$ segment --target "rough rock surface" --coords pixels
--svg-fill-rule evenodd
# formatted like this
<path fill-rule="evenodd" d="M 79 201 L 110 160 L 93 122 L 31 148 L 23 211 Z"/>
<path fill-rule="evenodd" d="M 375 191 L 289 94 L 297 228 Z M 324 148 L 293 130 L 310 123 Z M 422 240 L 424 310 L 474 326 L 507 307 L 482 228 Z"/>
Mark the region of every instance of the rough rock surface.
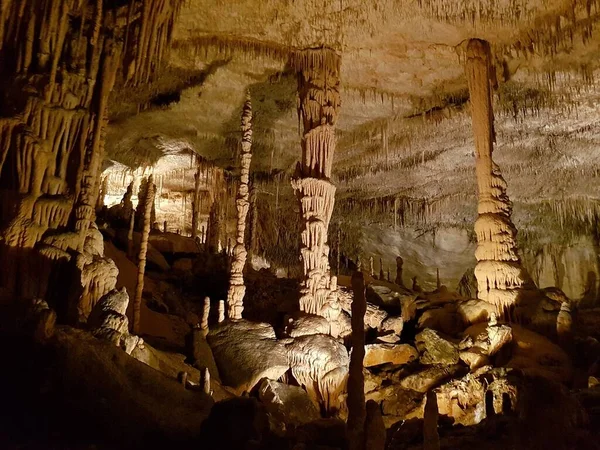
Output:
<path fill-rule="evenodd" d="M 225 385 L 231 387 L 237 393 L 250 392 L 262 378 L 279 379 L 289 368 L 286 348 L 282 343 L 277 341 L 274 330 L 270 325 L 262 323 L 255 323 L 244 320 L 234 322 L 225 321 L 210 329 L 207 340 L 212 350 L 222 380 Z"/>
<path fill-rule="evenodd" d="M 369 344 L 365 345 L 365 356 L 363 363 L 365 367 L 370 367 L 388 363 L 396 365 L 406 364 L 415 360 L 418 356 L 418 352 L 411 346 L 407 344 L 401 344 L 397 345 L 393 344 L 383 344 Z"/>
<path fill-rule="evenodd" d="M 421 355 L 420 362 L 427 365 L 432 364 L 439 364 L 452 365 L 458 363 L 459 359 L 459 354 L 457 346 L 453 343 L 441 337 L 436 331 L 429 329 L 425 329 L 416 336 L 416 346 Z"/>
<path fill-rule="evenodd" d="M 281 383 L 269 379 L 265 379 L 258 385 L 258 398 L 264 405 L 270 417 L 271 429 L 279 434 L 284 434 L 289 428 L 293 429 L 302 424 L 307 423 L 320 418 L 320 412 L 304 390 L 302 388 Z"/>

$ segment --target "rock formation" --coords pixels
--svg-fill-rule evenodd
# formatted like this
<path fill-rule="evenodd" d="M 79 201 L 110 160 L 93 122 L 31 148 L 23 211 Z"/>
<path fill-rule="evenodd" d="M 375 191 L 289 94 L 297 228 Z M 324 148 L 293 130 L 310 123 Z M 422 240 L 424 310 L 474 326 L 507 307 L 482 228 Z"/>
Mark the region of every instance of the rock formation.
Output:
<path fill-rule="evenodd" d="M 250 205 L 249 200 L 249 179 L 250 165 L 252 156 L 251 152 L 252 140 L 252 115 L 251 102 L 249 93 L 243 108 L 241 123 L 242 137 L 240 160 L 240 179 L 236 201 L 237 213 L 237 230 L 236 241 L 233 251 L 233 258 L 231 263 L 228 295 L 227 299 L 228 315 L 229 319 L 241 319 L 243 310 L 243 300 L 246 288 L 244 284 L 243 272 L 246 261 L 247 253 L 245 245 L 245 240 L 246 220 Z"/>
<path fill-rule="evenodd" d="M 144 284 L 144 279 L 146 263 L 146 256 L 148 248 L 148 241 L 151 225 L 151 220 L 155 194 L 155 187 L 152 176 L 147 178 L 146 189 L 143 206 L 144 214 L 142 224 L 142 233 L 139 253 L 138 256 L 138 270 L 136 288 L 133 309 L 133 333 L 140 334 L 141 306 Z"/>
<path fill-rule="evenodd" d="M 475 272 L 478 284 L 478 298 L 494 305 L 500 316 L 509 318 L 528 280 L 527 275 L 521 264 L 516 245 L 516 229 L 511 221 L 512 205 L 506 192 L 507 185 L 501 174 L 500 169 L 492 159 L 495 138 L 491 88 L 495 74 L 489 44 L 485 41 L 473 39 L 468 42 L 465 68 L 470 95 L 473 129 L 475 140 L 476 170 L 478 193 L 478 217 L 475 224 L 477 243 L 476 257 L 478 261 Z"/>
<path fill-rule="evenodd" d="M 319 314 L 322 306 L 328 298 L 330 289 L 329 250 L 327 243 L 327 235 L 335 199 L 335 187 L 330 180 L 336 143 L 335 129 L 340 103 L 339 87 L 340 81 L 340 57 L 334 50 L 323 48 L 303 50 L 293 56 L 293 65 L 298 73 L 298 86 L 299 100 L 298 115 L 303 127 L 302 148 L 302 158 L 296 169 L 292 185 L 300 202 L 301 216 L 303 223 L 301 255 L 303 261 L 304 279 L 301 290 L 300 307 L 302 311 L 313 314 Z"/>
<path fill-rule="evenodd" d="M 348 383 L 348 397 L 347 401 L 348 413 L 348 419 L 347 424 L 349 432 L 350 443 L 351 449 L 356 450 L 364 449 L 364 431 L 366 415 L 364 389 L 363 360 L 365 356 L 365 343 L 364 318 L 366 311 L 366 294 L 365 289 L 364 276 L 362 272 L 355 272 L 352 277 L 352 285 L 354 293 L 354 298 L 352 304 L 352 335 L 351 337 L 352 349 L 350 361 Z"/>

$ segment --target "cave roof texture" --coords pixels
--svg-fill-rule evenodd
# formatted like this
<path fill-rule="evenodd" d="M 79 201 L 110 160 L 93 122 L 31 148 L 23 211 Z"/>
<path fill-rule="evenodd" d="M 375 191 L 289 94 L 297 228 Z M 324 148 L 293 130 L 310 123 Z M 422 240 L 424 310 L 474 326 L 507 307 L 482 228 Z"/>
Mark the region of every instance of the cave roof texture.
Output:
<path fill-rule="evenodd" d="M 235 167 L 236 149 L 240 141 L 239 116 L 247 90 L 251 94 L 254 113 L 253 174 L 292 173 L 300 154 L 296 76 L 289 59 L 298 49 L 330 47 L 341 55 L 342 106 L 337 126 L 338 142 L 333 170 L 339 202 L 401 197 L 426 209 L 429 223 L 470 226 L 475 215 L 476 193 L 472 134 L 463 57 L 467 40 L 476 37 L 490 41 L 495 61 L 497 88 L 494 99 L 497 147 L 494 156 L 508 183 L 517 227 L 531 232 L 548 220 L 540 211 L 553 211 L 557 224 L 576 219 L 583 227 L 595 217 L 600 188 L 598 182 L 598 90 L 594 77 L 600 55 L 600 2 L 585 0 L 187 0 L 177 18 L 169 63 L 148 87 L 114 89 L 106 147 L 109 158 L 131 166 L 150 164 L 163 153 L 187 148 L 225 168 Z"/>

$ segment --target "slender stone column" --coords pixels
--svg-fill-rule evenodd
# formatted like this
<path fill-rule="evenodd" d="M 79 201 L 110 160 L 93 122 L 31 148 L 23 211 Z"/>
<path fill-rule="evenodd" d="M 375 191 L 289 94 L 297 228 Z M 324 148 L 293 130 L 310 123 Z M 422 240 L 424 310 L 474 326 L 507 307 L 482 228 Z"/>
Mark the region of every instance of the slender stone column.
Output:
<path fill-rule="evenodd" d="M 201 194 L 200 189 L 201 185 L 200 181 L 202 168 L 201 164 L 197 164 L 197 170 L 194 176 L 195 182 L 194 191 L 194 195 L 192 203 L 192 225 L 191 236 L 194 240 L 198 234 L 198 229 L 200 209 L 200 198 Z"/>
<path fill-rule="evenodd" d="M 146 261 L 146 257 L 148 245 L 148 240 L 152 221 L 151 219 L 155 193 L 155 186 L 151 175 L 147 182 L 144 209 L 143 224 L 138 262 L 138 272 L 136 288 L 133 307 L 133 325 L 132 329 L 134 334 L 139 334 L 140 329 L 141 303 L 142 299 Z"/>
<path fill-rule="evenodd" d="M 301 254 L 304 266 L 304 280 L 301 287 L 300 310 L 318 315 L 329 294 L 330 286 L 329 248 L 327 244 L 327 233 L 334 205 L 336 188 L 330 180 L 334 153 L 336 145 L 335 126 L 340 105 L 339 87 L 340 83 L 340 56 L 330 48 L 301 50 L 293 58 L 293 64 L 298 73 L 298 83 L 299 101 L 298 114 L 303 126 L 302 149 L 302 158 L 297 167 L 292 184 L 300 203 L 303 228 L 301 235 Z"/>
<path fill-rule="evenodd" d="M 251 151 L 252 143 L 252 111 L 249 93 L 243 108 L 241 122 L 242 138 L 240 160 L 241 171 L 240 180 L 236 201 L 237 213 L 237 227 L 236 242 L 233 252 L 233 257 L 230 270 L 230 279 L 227 302 L 228 308 L 228 318 L 236 320 L 242 318 L 243 306 L 243 300 L 246 288 L 244 284 L 243 271 L 246 262 L 247 254 L 245 246 L 245 238 L 246 220 L 250 205 L 249 200 L 249 179 L 250 167 L 252 155 Z"/>
<path fill-rule="evenodd" d="M 351 323 L 352 325 L 352 333 L 351 337 L 352 349 L 349 368 L 348 389 L 347 405 L 348 407 L 348 418 L 347 425 L 351 450 L 362 450 L 365 448 L 364 443 L 364 431 L 366 415 L 364 388 L 363 362 L 365 354 L 365 343 L 364 318 L 366 311 L 366 295 L 364 277 L 364 273 L 356 271 L 353 275 L 351 280 L 354 296 L 351 307 L 352 313 Z"/>
<path fill-rule="evenodd" d="M 529 278 L 522 266 L 517 252 L 516 237 L 517 231 L 511 220 L 512 206 L 506 191 L 507 185 L 501 174 L 500 169 L 493 161 L 492 155 L 495 139 L 491 89 L 492 71 L 490 46 L 485 40 L 471 39 L 467 45 L 466 73 L 470 95 L 473 129 L 475 141 L 476 171 L 478 190 L 478 217 L 475 224 L 477 240 L 475 277 L 478 283 L 478 298 L 496 306 L 500 317 L 510 317 L 510 312 L 516 304 Z"/>

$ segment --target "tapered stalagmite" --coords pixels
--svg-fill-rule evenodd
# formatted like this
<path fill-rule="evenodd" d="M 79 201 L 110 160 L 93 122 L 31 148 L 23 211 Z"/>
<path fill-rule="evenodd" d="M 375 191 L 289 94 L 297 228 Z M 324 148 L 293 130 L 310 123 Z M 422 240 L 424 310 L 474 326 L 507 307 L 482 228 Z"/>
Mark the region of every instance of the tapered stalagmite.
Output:
<path fill-rule="evenodd" d="M 195 183 L 194 184 L 194 195 L 192 203 L 192 225 L 191 236 L 195 239 L 198 233 L 199 217 L 200 212 L 201 184 L 200 182 L 201 176 L 202 167 L 199 163 L 197 166 L 197 170 L 194 176 Z"/>
<path fill-rule="evenodd" d="M 490 48 L 486 41 L 471 39 L 467 45 L 466 73 L 470 95 L 473 129 L 475 141 L 476 169 L 478 192 L 478 217 L 475 224 L 477 240 L 476 257 L 478 261 L 474 272 L 478 283 L 478 298 L 494 305 L 501 316 L 509 316 L 529 278 L 521 264 L 516 245 L 516 229 L 511 221 L 512 205 L 506 192 L 507 185 L 501 174 L 500 169 L 492 160 L 493 145 L 495 140 L 491 90 L 493 75 Z"/>
<path fill-rule="evenodd" d="M 403 264 L 404 262 L 402 257 L 398 256 L 396 259 L 396 273 L 395 284 L 399 285 L 400 286 L 404 286 L 403 279 Z"/>
<path fill-rule="evenodd" d="M 292 185 L 300 202 L 303 230 L 301 234 L 301 254 L 304 266 L 304 279 L 301 289 L 300 307 L 302 311 L 319 315 L 321 308 L 328 298 L 330 287 L 329 248 L 327 244 L 327 235 L 335 199 L 335 187 L 330 180 L 336 143 L 335 128 L 340 105 L 339 82 L 341 57 L 329 48 L 301 50 L 293 56 L 292 63 L 298 74 L 299 109 L 298 114 L 303 127 L 302 148 L 302 158 L 297 167 Z"/>
<path fill-rule="evenodd" d="M 348 411 L 348 428 L 350 436 L 350 449 L 355 450 L 364 449 L 364 431 L 366 412 L 364 388 L 363 362 L 365 354 L 365 345 L 364 318 L 366 311 L 366 295 L 364 277 L 363 272 L 357 271 L 352 276 L 352 285 L 354 296 L 351 307 L 352 313 L 351 323 L 352 327 L 351 344 L 352 342 L 352 351 L 350 360 L 348 384 L 348 397 L 347 401 Z"/>
<path fill-rule="evenodd" d="M 439 414 L 437 400 L 437 394 L 433 391 L 429 391 L 426 396 L 426 401 L 424 410 L 423 427 L 423 439 L 424 443 L 423 448 L 425 450 L 440 450 L 440 443 L 438 429 L 438 418 Z"/>
<path fill-rule="evenodd" d="M 136 288 L 133 307 L 133 334 L 139 334 L 140 328 L 140 323 L 141 305 L 144 283 L 144 278 L 146 262 L 146 257 L 148 245 L 148 238 L 150 233 L 152 209 L 154 201 L 155 188 L 152 175 L 147 179 L 142 233 L 138 261 L 138 272 Z"/>
<path fill-rule="evenodd" d="M 251 152 L 252 140 L 252 111 L 249 93 L 243 108 L 241 123 L 242 137 L 240 159 L 241 172 L 240 173 L 240 181 L 236 200 L 237 214 L 237 220 L 236 241 L 233 251 L 233 258 L 231 263 L 229 287 L 227 300 L 228 310 L 228 317 L 231 319 L 241 319 L 243 310 L 243 300 L 246 288 L 244 284 L 243 271 L 247 257 L 247 253 L 245 245 L 245 237 L 246 221 L 250 205 L 249 200 L 249 176 L 251 160 L 252 156 Z"/>

